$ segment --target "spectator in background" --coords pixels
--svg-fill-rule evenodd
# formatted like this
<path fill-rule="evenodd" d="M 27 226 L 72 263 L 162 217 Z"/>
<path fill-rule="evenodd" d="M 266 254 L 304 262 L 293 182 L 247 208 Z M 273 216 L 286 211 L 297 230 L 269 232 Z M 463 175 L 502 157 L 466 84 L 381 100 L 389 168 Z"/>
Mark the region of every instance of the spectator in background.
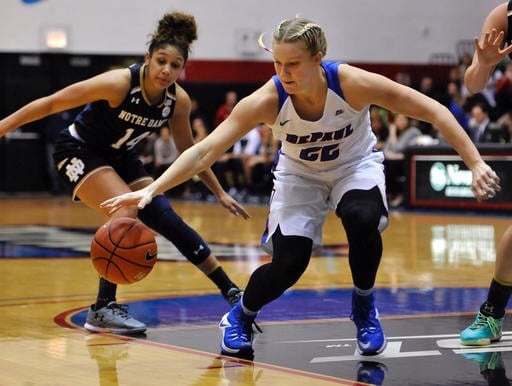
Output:
<path fill-rule="evenodd" d="M 215 128 L 223 121 L 227 118 L 238 101 L 238 95 L 235 91 L 231 90 L 225 93 L 225 99 L 224 103 L 220 105 L 217 109 L 214 117 L 213 126 Z"/>
<path fill-rule="evenodd" d="M 376 149 L 382 149 L 388 137 L 389 133 L 387 118 L 387 110 L 382 109 L 378 106 L 372 106 L 370 109 L 370 124 L 373 132 L 377 138 L 377 142 L 375 146 Z"/>
<path fill-rule="evenodd" d="M 243 161 L 244 171 L 250 203 L 259 203 L 269 198 L 272 188 L 272 170 L 275 156 L 278 149 L 278 141 L 273 137 L 271 129 L 266 125 L 262 123 L 250 131 L 247 135 L 248 142 L 245 147 Z"/>
<path fill-rule="evenodd" d="M 200 109 L 197 99 L 193 98 L 191 100 L 191 105 L 190 122 L 195 142 L 198 142 L 207 136 L 210 131 L 210 129 L 208 125 L 204 115 Z"/>
<path fill-rule="evenodd" d="M 190 124 L 192 131 L 193 138 L 196 143 L 205 138 L 210 133 L 210 128 L 207 123 L 205 116 L 200 107 L 198 100 L 192 97 L 191 101 Z M 190 180 L 183 182 L 183 188 L 182 197 L 187 199 L 198 200 L 203 200 L 209 196 L 209 191 L 204 184 L 203 185 L 199 176 L 195 175 Z"/>
<path fill-rule="evenodd" d="M 504 76 L 497 80 L 495 86 L 495 91 L 494 95 L 496 104 L 491 118 L 493 120 L 499 120 L 506 114 L 512 111 L 512 62 L 508 62 L 505 66 Z"/>
<path fill-rule="evenodd" d="M 409 74 L 405 72 L 398 72 L 395 76 L 395 81 L 400 84 L 410 87 L 411 85 L 411 79 Z"/>
<path fill-rule="evenodd" d="M 458 67 L 463 78 L 463 75 L 467 69 L 471 64 L 472 60 L 472 54 L 468 52 L 465 52 L 461 54 L 459 60 Z"/>
<path fill-rule="evenodd" d="M 470 114 L 470 118 L 468 124 L 468 134 L 475 144 L 480 143 L 486 142 L 486 138 L 485 133 L 487 128 L 490 123 L 489 113 L 487 107 L 484 103 L 476 103 L 472 108 Z"/>
<path fill-rule="evenodd" d="M 433 85 L 433 81 L 432 77 L 428 76 L 423 76 L 420 81 L 418 88 L 418 91 L 438 101 L 438 95 L 434 91 Z M 418 123 L 418 127 L 422 133 L 427 134 L 432 131 L 432 126 L 429 122 L 419 121 Z"/>
<path fill-rule="evenodd" d="M 233 146 L 226 151 L 224 155 L 215 162 L 211 167 L 214 173 L 224 189 L 232 192 L 229 194 L 236 194 L 241 183 L 238 178 L 244 175 L 241 165 L 238 165 L 230 161 L 233 155 Z M 227 118 L 238 101 L 238 95 L 235 91 L 231 90 L 225 93 L 225 101 L 217 109 L 214 117 L 213 128 L 215 128 L 223 121 Z"/>
<path fill-rule="evenodd" d="M 465 111 L 464 107 L 465 103 L 465 98 L 462 96 L 460 82 L 453 80 L 448 83 L 447 87 L 447 91 L 448 97 L 447 106 L 450 111 L 454 116 L 462 127 L 467 131 L 468 130 L 469 114 Z"/>
<path fill-rule="evenodd" d="M 160 128 L 159 134 L 154 143 L 154 170 L 153 175 L 155 179 L 159 177 L 175 160 L 179 156 L 179 152 L 176 146 L 170 130 L 168 126 L 164 126 Z M 186 194 L 186 184 L 189 182 L 187 181 L 164 193 L 169 197 L 180 197 Z"/>
<path fill-rule="evenodd" d="M 154 142 L 154 163 L 155 169 L 153 174 L 155 179 L 159 177 L 174 161 L 178 156 L 178 151 L 175 144 L 168 126 L 164 126 L 160 128 L 159 135 Z"/>
<path fill-rule="evenodd" d="M 385 168 L 386 186 L 389 205 L 396 208 L 402 204 L 404 197 L 405 188 L 404 184 L 405 182 L 404 153 L 407 147 L 414 143 L 412 142 L 422 134 L 419 128 L 410 124 L 410 118 L 402 114 L 396 114 L 392 122 L 389 126 L 389 135 L 383 147 L 385 158 L 384 164 Z"/>

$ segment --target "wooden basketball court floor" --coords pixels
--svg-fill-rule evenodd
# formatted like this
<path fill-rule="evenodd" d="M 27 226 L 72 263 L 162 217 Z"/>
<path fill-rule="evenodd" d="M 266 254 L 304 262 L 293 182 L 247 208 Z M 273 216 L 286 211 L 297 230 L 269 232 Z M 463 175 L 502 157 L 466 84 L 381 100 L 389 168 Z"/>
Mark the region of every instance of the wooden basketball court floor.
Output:
<path fill-rule="evenodd" d="M 503 341 L 485 348 L 464 348 L 459 345 L 458 334 L 471 320 L 486 294 L 493 268 L 497 242 L 510 222 L 510 218 L 487 213 L 391 211 L 389 227 L 383 233 L 384 253 L 377 281 L 377 302 L 388 341 L 387 349 L 376 357 L 362 357 L 355 353 L 355 328 L 349 318 L 351 279 L 348 267 L 346 238 L 339 221 L 331 214 L 324 228 L 324 246 L 316 251 L 307 272 L 295 286 L 261 311 L 258 321 L 264 333 L 255 335 L 255 358 L 239 359 L 220 355 L 218 321 L 229 308 L 210 281 L 159 236 L 159 261 L 149 276 L 139 283 L 119 287 L 118 301 L 129 305 L 130 312 L 149 326 L 145 335 L 135 337 L 88 333 L 82 327 L 86 309 L 96 296 L 97 277 L 87 254 L 93 231 L 106 220 L 93 211 L 64 197 L 8 197 L 0 198 L 0 385 L 316 385 L 510 385 L 506 372 L 512 365 L 512 322 L 506 318 Z M 173 202 L 176 211 L 207 240 L 229 274 L 240 286 L 244 286 L 251 272 L 269 258 L 259 250 L 258 243 L 266 215 L 266 206 L 247 206 L 252 218 L 247 221 L 230 215 L 217 204 L 190 202 Z"/>

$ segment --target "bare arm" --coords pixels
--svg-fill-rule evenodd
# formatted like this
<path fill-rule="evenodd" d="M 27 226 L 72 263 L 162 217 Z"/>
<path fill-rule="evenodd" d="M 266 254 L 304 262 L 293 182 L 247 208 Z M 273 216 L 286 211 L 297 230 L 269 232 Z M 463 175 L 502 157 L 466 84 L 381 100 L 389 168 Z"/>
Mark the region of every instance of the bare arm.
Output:
<path fill-rule="evenodd" d="M 486 86 L 489 76 L 497 64 L 507 55 L 512 52 L 512 45 L 507 47 L 503 48 L 504 38 L 507 31 L 507 2 L 499 5 L 490 12 L 483 23 L 480 38 L 474 36 L 474 42 L 475 50 L 472 62 L 464 74 L 464 81 L 466 86 L 470 92 L 475 93 L 480 91 Z"/>
<path fill-rule="evenodd" d="M 48 115 L 70 109 L 97 100 L 107 100 L 111 106 L 116 106 L 123 100 L 128 90 L 130 82 L 130 74 L 128 69 L 119 69 L 104 73 L 83 81 L 75 83 L 48 96 L 34 100 L 0 121 L 0 136 L 4 135 L 8 132 L 27 123 L 43 118 Z"/>
<path fill-rule="evenodd" d="M 359 109 L 367 105 L 375 104 L 394 112 L 398 112 L 417 119 L 431 123 L 435 128 L 439 130 L 448 142 L 453 146 L 473 175 L 472 189 L 475 196 L 479 200 L 487 198 L 499 189 L 499 179 L 495 172 L 484 162 L 474 144 L 447 108 L 438 102 L 415 90 L 392 81 L 382 76 L 346 65 L 341 65 L 340 70 L 341 84 L 348 102 L 354 107 Z"/>

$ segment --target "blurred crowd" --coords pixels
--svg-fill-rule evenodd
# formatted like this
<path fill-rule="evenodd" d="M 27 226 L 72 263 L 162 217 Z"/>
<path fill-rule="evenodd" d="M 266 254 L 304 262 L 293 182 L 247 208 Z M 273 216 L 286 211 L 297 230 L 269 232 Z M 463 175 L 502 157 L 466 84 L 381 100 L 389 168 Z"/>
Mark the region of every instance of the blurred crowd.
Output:
<path fill-rule="evenodd" d="M 450 69 L 448 82 L 441 84 L 435 84 L 432 78 L 427 75 L 423 76 L 417 85 L 411 84 L 409 75 L 403 73 L 397 74 L 395 81 L 410 86 L 436 100 L 447 107 L 477 146 L 484 143 L 495 144 L 506 144 L 511 142 L 512 124 L 512 62 L 504 62 L 497 66 L 489 80 L 487 86 L 482 92 L 475 94 L 470 94 L 464 85 L 463 78 L 466 68 L 471 64 L 472 54 L 466 53 L 461 56 L 458 64 Z M 405 152 L 412 146 L 424 146 L 441 145 L 445 142 L 440 133 L 428 123 L 388 111 L 376 106 L 372 106 L 370 113 L 371 126 L 378 140 L 377 147 L 383 151 L 385 156 L 386 179 L 388 202 L 391 207 L 397 207 L 403 204 L 405 192 Z"/>

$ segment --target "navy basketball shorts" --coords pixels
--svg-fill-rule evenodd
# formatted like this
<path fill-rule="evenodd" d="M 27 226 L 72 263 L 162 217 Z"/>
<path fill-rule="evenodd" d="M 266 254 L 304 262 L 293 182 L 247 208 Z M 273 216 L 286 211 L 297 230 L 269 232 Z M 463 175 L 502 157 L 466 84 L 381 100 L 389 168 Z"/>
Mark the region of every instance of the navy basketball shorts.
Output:
<path fill-rule="evenodd" d="M 73 192 L 72 200 L 76 200 L 76 192 L 84 180 L 90 175 L 100 169 L 109 167 L 113 168 L 124 181 L 129 185 L 133 182 L 145 178 L 151 178 L 140 160 L 138 155 L 134 150 L 122 151 L 118 151 L 107 149 L 101 149 L 91 146 L 79 139 L 71 135 L 67 127 L 59 133 L 55 143 L 55 149 L 53 157 L 59 176 Z"/>

